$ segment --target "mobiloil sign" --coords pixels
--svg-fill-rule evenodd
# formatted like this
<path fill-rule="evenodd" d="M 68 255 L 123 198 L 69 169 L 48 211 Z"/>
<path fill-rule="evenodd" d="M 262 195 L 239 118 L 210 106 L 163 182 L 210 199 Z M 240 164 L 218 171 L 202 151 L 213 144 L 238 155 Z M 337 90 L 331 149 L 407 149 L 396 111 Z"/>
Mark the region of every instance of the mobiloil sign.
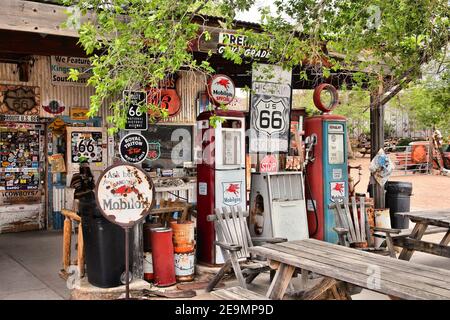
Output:
<path fill-rule="evenodd" d="M 131 222 L 140 220 L 146 215 L 152 204 L 153 198 L 153 186 L 151 181 L 146 174 L 134 166 L 122 164 L 118 166 L 112 167 L 105 172 L 100 179 L 97 190 L 99 206 L 105 214 L 105 217 L 112 222 L 121 225 L 127 225 Z"/>

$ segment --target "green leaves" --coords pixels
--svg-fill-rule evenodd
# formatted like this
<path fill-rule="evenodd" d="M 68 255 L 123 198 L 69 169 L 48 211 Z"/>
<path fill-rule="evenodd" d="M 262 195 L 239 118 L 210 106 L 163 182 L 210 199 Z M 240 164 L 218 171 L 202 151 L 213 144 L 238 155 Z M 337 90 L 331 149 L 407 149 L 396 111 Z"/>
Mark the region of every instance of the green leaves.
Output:
<path fill-rule="evenodd" d="M 68 79 L 72 81 L 78 81 L 79 75 L 79 71 L 78 69 L 74 69 L 72 68 L 69 70 L 69 74 Z"/>
<path fill-rule="evenodd" d="M 363 1 L 337 0 L 274 0 L 270 11 L 266 6 L 261 8 L 261 28 L 257 30 L 237 29 L 237 33 L 247 37 L 246 47 L 226 47 L 222 56 L 238 65 L 252 60 L 244 56 L 244 50 L 271 50 L 267 62 L 280 65 L 287 69 L 301 66 L 296 81 L 309 81 L 316 83 L 343 71 L 353 88 L 362 87 L 373 91 L 378 88 L 380 79 L 393 79 L 389 83 L 398 84 L 405 80 L 402 76 L 407 72 L 415 77 L 420 74 L 420 67 L 428 61 L 442 59 L 448 42 L 449 14 L 447 0 L 369 0 Z M 106 101 L 113 101 L 110 105 L 113 114 L 108 120 L 115 129 L 123 127 L 125 114 L 120 98 L 123 90 L 138 89 L 153 87 L 165 76 L 181 69 L 209 74 L 215 72 L 207 61 L 196 61 L 191 50 L 191 43 L 214 40 L 210 33 L 202 30 L 196 21 L 201 21 L 203 13 L 221 17 L 218 26 L 223 29 L 237 28 L 231 23 L 237 11 L 248 9 L 254 0 L 70 0 L 61 0 L 68 6 L 74 5 L 79 10 L 70 10 L 73 21 L 79 21 L 73 16 L 74 12 L 85 13 L 89 10 L 93 18 L 79 27 L 79 42 L 91 59 L 93 75 L 87 83 L 95 88 L 95 93 L 91 98 L 91 114 L 95 115 Z M 70 78 L 74 80 L 79 76 L 75 71 L 71 71 Z M 207 56 L 213 55 L 213 49 Z M 385 87 L 386 93 L 391 88 Z"/>

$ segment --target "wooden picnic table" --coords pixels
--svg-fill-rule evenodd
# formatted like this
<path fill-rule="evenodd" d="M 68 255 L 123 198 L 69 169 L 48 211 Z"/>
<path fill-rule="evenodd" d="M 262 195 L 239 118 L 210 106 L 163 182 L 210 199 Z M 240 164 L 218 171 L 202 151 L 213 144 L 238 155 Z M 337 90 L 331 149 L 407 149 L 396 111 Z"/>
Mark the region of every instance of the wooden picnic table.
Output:
<path fill-rule="evenodd" d="M 370 253 L 313 239 L 306 239 L 274 244 L 268 244 L 248 248 L 251 253 L 267 258 L 271 265 L 278 265 L 277 270 L 266 295 L 269 299 L 282 299 L 296 268 L 312 272 L 324 276 L 323 286 L 329 285 L 322 292 L 330 287 L 330 279 L 354 285 L 402 299 L 450 299 L 450 271 Z"/>
<path fill-rule="evenodd" d="M 444 257 L 450 258 L 450 248 L 448 245 L 450 241 L 450 209 L 444 209 L 442 210 L 435 210 L 411 212 L 397 213 L 395 214 L 410 218 L 409 219 L 416 224 L 415 225 L 411 233 L 412 234 L 399 236 L 393 239 L 395 245 L 403 248 L 399 256 L 399 259 L 404 260 L 410 260 L 415 250 Z M 421 239 L 426 232 L 428 226 L 434 226 L 443 228 L 447 230 L 442 240 L 438 243 L 427 242 Z"/>

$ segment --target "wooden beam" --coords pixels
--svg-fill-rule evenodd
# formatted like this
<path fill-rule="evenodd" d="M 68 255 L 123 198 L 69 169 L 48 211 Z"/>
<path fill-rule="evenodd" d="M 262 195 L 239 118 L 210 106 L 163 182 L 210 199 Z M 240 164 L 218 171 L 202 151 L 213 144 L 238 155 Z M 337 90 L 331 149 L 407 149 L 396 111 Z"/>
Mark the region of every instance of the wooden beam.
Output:
<path fill-rule="evenodd" d="M 440 256 L 450 258 L 450 247 L 446 245 L 443 245 L 416 239 L 406 238 L 394 238 L 394 243 L 396 246 L 400 246 L 413 252 L 415 251 L 419 251 Z"/>
<path fill-rule="evenodd" d="M 44 55 L 42 56 L 58 55 L 80 57 L 87 57 L 82 47 L 77 44 L 78 38 L 73 38 L 60 36 L 44 35 L 34 33 L 5 30 L 0 30 L 0 50 L 1 56 L 7 57 L 13 55 L 20 55 L 24 56 L 29 55 Z"/>
<path fill-rule="evenodd" d="M 416 223 L 410 236 L 410 239 L 421 240 L 428 226 L 428 224 L 424 223 Z M 414 254 L 414 249 L 404 247 L 398 258 L 400 260 L 404 260 L 408 261 L 411 259 L 413 252 Z"/>
<path fill-rule="evenodd" d="M 279 267 L 277 271 L 273 280 L 272 281 L 266 296 L 272 300 L 280 300 L 282 299 L 291 280 L 293 274 L 295 270 L 295 267 L 282 263 Z"/>
<path fill-rule="evenodd" d="M 78 33 L 76 30 L 67 28 L 62 28 L 62 24 L 66 21 L 68 16 L 65 12 L 69 8 L 63 6 L 51 4 L 20 0 L 2 0 L 2 13 L 0 21 L 0 29 L 16 31 L 21 31 L 61 36 L 73 37 L 78 38 Z M 92 15 L 88 13 L 87 15 L 81 18 L 81 22 L 89 21 L 93 21 Z"/>

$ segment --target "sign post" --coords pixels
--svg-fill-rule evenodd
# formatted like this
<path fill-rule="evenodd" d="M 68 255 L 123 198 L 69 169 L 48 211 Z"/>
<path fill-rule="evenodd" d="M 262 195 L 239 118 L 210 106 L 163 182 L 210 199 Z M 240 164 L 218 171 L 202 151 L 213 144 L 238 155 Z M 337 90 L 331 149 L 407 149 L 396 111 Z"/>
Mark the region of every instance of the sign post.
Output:
<path fill-rule="evenodd" d="M 107 220 L 124 228 L 125 234 L 125 265 L 126 299 L 129 299 L 129 230 L 148 215 L 155 202 L 153 182 L 146 172 L 134 165 L 122 163 L 108 167 L 102 174 L 99 179 L 96 188 L 96 200 L 102 214 Z"/>

